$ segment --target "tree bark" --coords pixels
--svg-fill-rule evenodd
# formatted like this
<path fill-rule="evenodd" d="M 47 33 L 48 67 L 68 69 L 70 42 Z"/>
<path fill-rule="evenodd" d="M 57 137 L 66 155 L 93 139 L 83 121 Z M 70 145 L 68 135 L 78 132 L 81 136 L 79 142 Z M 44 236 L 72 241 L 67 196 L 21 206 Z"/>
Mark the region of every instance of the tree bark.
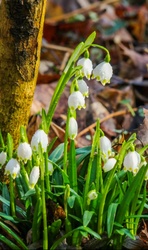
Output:
<path fill-rule="evenodd" d="M 27 126 L 30 111 L 37 79 L 40 56 L 44 19 L 46 6 L 46 0 L 0 0 L 0 15 L 1 19 L 0 24 L 0 127 L 4 140 L 9 132 L 12 136 L 14 141 L 14 146 L 16 147 L 19 141 L 20 127 L 22 125 Z"/>

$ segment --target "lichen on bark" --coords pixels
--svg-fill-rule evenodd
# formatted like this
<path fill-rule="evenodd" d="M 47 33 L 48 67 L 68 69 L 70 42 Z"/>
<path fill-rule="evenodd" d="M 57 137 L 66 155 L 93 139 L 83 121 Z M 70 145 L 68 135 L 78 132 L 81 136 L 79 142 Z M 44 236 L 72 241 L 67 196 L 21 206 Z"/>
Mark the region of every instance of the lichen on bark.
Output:
<path fill-rule="evenodd" d="M 44 20 L 46 5 L 46 0 L 2 0 L 0 6 L 0 15 L 1 19 L 0 26 L 0 128 L 5 139 L 8 132 L 12 135 L 14 142 L 14 146 L 16 147 L 19 141 L 20 127 L 22 125 L 26 126 L 27 125 L 34 93 L 38 72 L 40 57 L 40 53 Z"/>

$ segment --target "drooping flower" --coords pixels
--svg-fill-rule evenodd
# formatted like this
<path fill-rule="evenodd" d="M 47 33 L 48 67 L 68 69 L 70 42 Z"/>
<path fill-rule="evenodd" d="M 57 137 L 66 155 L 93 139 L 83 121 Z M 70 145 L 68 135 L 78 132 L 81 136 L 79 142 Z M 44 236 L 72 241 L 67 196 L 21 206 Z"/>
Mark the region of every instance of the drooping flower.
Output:
<path fill-rule="evenodd" d="M 17 153 L 19 160 L 24 161 L 25 164 L 29 159 L 30 161 L 32 154 L 32 150 L 30 144 L 26 143 L 28 142 L 22 142 L 24 143 L 20 143 L 17 149 Z"/>
<path fill-rule="evenodd" d="M 93 71 L 93 78 L 95 78 L 103 84 L 101 85 L 105 85 L 106 83 L 110 83 L 110 79 L 111 79 L 113 73 L 112 66 L 111 67 L 110 63 L 104 61 L 104 62 L 101 63 L 96 66 Z"/>
<path fill-rule="evenodd" d="M 49 160 L 48 165 L 49 174 L 52 175 L 52 174 L 54 170 L 52 162 L 51 163 Z"/>
<path fill-rule="evenodd" d="M 100 139 L 100 144 L 101 156 L 104 162 L 105 161 L 109 158 L 110 155 L 111 157 L 112 151 L 111 142 L 106 136 L 102 136 Z"/>
<path fill-rule="evenodd" d="M 109 158 L 106 162 L 103 167 L 104 172 L 107 172 L 114 168 L 114 167 L 116 163 L 116 159 L 114 158 Z"/>
<path fill-rule="evenodd" d="M 39 147 L 39 145 L 40 143 L 43 151 L 44 152 L 46 152 L 48 144 L 48 136 L 42 129 L 38 129 L 33 136 L 31 142 L 31 148 L 36 151 L 38 151 Z"/>
<path fill-rule="evenodd" d="M 125 171 L 129 171 L 134 173 L 135 175 L 138 171 L 140 166 L 141 158 L 139 154 L 140 153 L 138 153 L 135 151 L 130 151 L 132 152 L 128 152 L 124 158 L 123 164 L 124 168 Z"/>
<path fill-rule="evenodd" d="M 89 192 L 87 196 L 87 204 L 89 205 L 91 201 L 96 199 L 98 196 L 98 195 L 95 189 L 90 191 Z"/>
<path fill-rule="evenodd" d="M 85 108 L 85 101 L 84 97 L 80 91 L 76 91 L 72 93 L 71 93 L 68 99 L 68 104 L 69 108 L 73 109 L 71 110 L 76 110 L 78 107 L 79 111 L 81 108 Z"/>
<path fill-rule="evenodd" d="M 34 166 L 31 171 L 29 178 L 29 184 L 31 189 L 33 189 L 37 182 L 39 178 L 40 173 L 39 166 Z"/>
<path fill-rule="evenodd" d="M 68 131 L 68 135 L 71 140 L 74 140 L 76 138 L 78 131 L 78 127 L 77 122 L 74 117 L 70 117 L 69 122 Z"/>
<path fill-rule="evenodd" d="M 88 90 L 89 88 L 85 81 L 82 79 L 80 80 L 78 80 L 78 84 L 79 90 L 82 94 L 84 97 L 88 97 Z"/>
<path fill-rule="evenodd" d="M 0 168 L 5 164 L 7 156 L 7 153 L 3 151 L 0 153 Z"/>
<path fill-rule="evenodd" d="M 19 174 L 20 172 L 20 165 L 18 161 L 16 159 L 12 158 L 11 158 L 6 165 L 5 170 L 5 174 L 8 175 L 10 174 L 14 180 Z"/>
<path fill-rule="evenodd" d="M 91 79 L 90 78 L 92 71 L 93 67 L 92 62 L 89 58 L 82 58 L 78 60 L 77 65 L 80 66 L 78 65 L 82 66 L 81 73 L 83 77 L 84 75 L 87 79 Z"/>

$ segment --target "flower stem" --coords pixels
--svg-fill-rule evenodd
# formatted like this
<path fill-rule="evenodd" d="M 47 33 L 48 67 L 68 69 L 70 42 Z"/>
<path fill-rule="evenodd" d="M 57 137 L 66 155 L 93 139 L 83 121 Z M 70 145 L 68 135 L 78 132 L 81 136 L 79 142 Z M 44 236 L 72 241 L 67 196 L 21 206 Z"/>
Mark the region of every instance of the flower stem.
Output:
<path fill-rule="evenodd" d="M 9 183 L 10 187 L 10 200 L 11 214 L 13 217 L 16 217 L 16 211 L 15 202 L 14 187 L 13 179 L 10 175 L 10 185 Z"/>

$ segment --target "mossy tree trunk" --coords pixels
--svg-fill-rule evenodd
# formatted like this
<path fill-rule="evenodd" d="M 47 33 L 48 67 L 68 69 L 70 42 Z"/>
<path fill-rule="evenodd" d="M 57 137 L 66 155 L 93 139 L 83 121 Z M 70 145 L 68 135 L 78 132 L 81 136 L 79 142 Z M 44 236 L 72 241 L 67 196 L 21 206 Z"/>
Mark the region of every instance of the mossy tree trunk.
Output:
<path fill-rule="evenodd" d="M 15 147 L 17 146 L 19 139 L 20 125 L 27 125 L 34 93 L 38 72 L 40 57 L 41 44 L 42 40 L 42 35 L 46 5 L 46 0 L 0 0 L 0 19 L 1 17 L 0 26 L 0 128 L 5 139 L 8 132 L 12 135 Z"/>

